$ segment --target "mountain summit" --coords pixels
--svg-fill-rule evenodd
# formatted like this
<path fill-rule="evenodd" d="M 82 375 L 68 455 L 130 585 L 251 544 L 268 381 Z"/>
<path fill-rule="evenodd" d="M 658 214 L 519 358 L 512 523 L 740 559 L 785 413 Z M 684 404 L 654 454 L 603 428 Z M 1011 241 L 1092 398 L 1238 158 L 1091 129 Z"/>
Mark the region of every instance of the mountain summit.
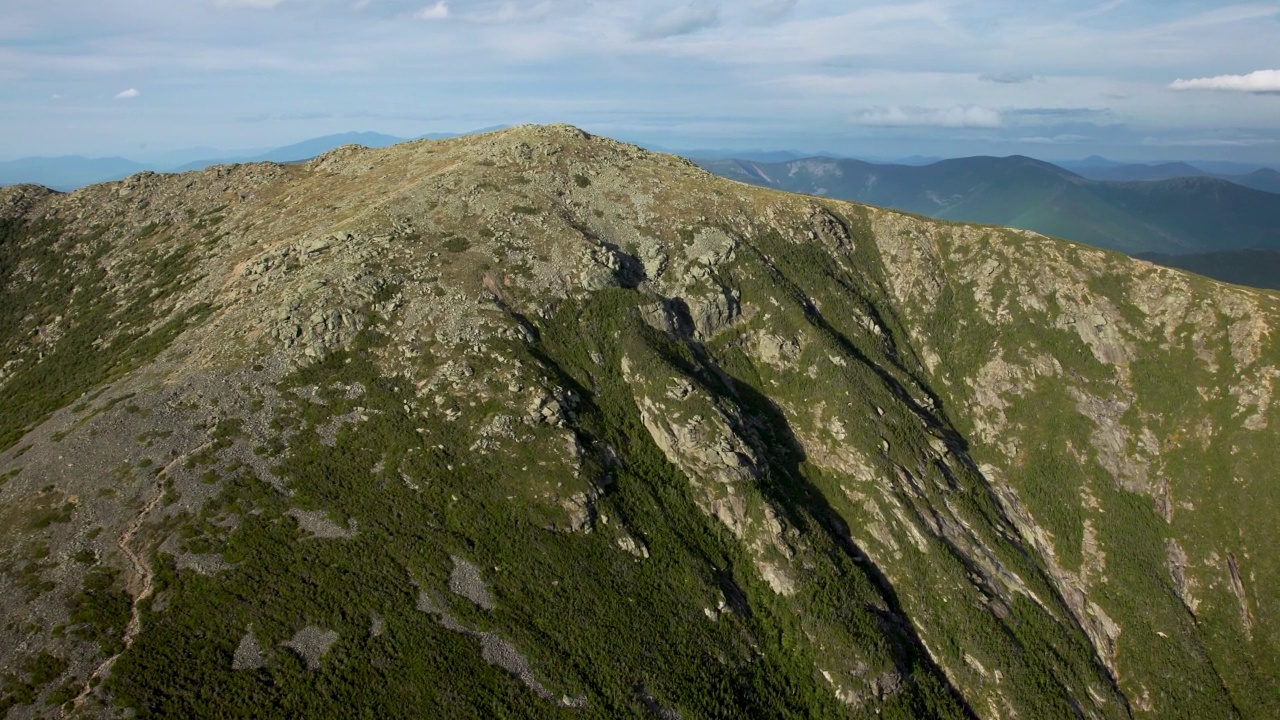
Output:
<path fill-rule="evenodd" d="M 222 166 L 186 175 L 145 174 L 63 195 L 30 185 L 0 189 L 0 554 L 2 709 L 12 717 L 615 717 L 1263 718 L 1280 716 L 1280 545 L 1276 384 L 1280 295 L 1225 285 L 1033 233 L 945 222 L 719 180 L 687 162 L 556 125 L 373 149 L 345 146 L 303 164 Z"/>

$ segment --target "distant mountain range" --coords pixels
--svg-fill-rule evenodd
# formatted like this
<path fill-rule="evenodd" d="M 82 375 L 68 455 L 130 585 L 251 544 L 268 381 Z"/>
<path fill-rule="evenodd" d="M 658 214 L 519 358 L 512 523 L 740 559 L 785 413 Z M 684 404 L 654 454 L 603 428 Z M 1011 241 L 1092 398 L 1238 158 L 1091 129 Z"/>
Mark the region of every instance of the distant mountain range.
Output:
<path fill-rule="evenodd" d="M 380 148 L 411 140 L 457 137 L 457 133 L 431 133 L 409 138 L 374 132 L 347 132 L 318 137 L 268 150 L 219 150 L 212 148 L 193 148 L 165 153 L 145 159 L 118 157 L 93 158 L 76 155 L 49 157 L 30 157 L 0 162 L 0 186 L 24 183 L 43 185 L 59 191 L 68 191 L 94 183 L 120 179 L 141 171 L 184 172 L 203 169 L 217 164 L 271 161 L 285 163 L 304 161 L 342 145 L 355 144 L 373 148 Z M 1095 155 L 1081 160 L 1063 160 L 1050 163 L 1088 180 L 1105 181 L 1153 181 L 1192 177 L 1216 178 L 1254 189 L 1280 194 L 1280 172 L 1273 168 L 1235 163 L 1201 161 L 1146 164 L 1116 162 Z M 706 149 L 680 150 L 649 145 L 650 150 L 675 154 L 718 166 L 708 168 L 716 172 L 726 162 L 743 161 L 764 165 L 816 160 L 847 161 L 840 153 L 806 153 L 796 150 L 752 150 Z M 953 160 L 918 155 L 902 158 L 872 159 L 869 164 L 916 167 L 934 166 L 943 163 L 966 163 L 980 160 L 974 157 Z M 486 132 L 507 127 L 500 125 L 478 129 L 471 132 Z M 804 188 L 795 188 L 802 192 L 813 192 Z"/>
<path fill-rule="evenodd" d="M 408 140 L 400 137 L 374 132 L 350 132 L 315 138 L 270 150 L 256 155 L 240 157 L 221 157 L 190 162 L 170 169 L 174 172 L 182 172 L 203 169 L 210 166 L 230 162 L 262 162 L 266 161 L 284 163 L 307 160 L 342 145 L 355 144 L 373 148 L 387 147 Z"/>
<path fill-rule="evenodd" d="M 1120 162 L 1094 155 L 1083 159 L 1072 160 L 1048 159 L 1049 162 L 1092 179 L 1109 179 L 1094 175 L 1099 172 L 1119 168 L 1160 168 L 1168 166 L 1177 166 L 1188 167 L 1196 174 L 1206 174 L 1226 178 L 1246 175 L 1260 169 L 1269 167 L 1264 164 L 1214 160 L 1189 160 L 1178 162 L 1162 162 L 1150 163 Z M 1160 179 L 1153 176 L 1145 179 Z"/>
<path fill-rule="evenodd" d="M 348 132 L 314 138 L 263 152 L 246 154 L 242 151 L 210 151 L 207 159 L 189 160 L 190 154 L 177 163 L 162 161 L 141 162 L 120 157 L 88 158 L 80 156 L 32 157 L 0 163 L 0 186 L 24 183 L 41 185 L 60 191 L 69 191 L 91 184 L 119 179 L 144 171 L 167 172 L 184 172 L 203 169 L 218 164 L 272 161 L 283 163 L 305 161 L 342 145 L 355 144 L 376 148 L 384 147 L 411 140 L 455 137 L 460 134 L 434 133 L 408 138 L 373 132 Z M 473 131 L 483 132 L 500 129 L 501 125 Z"/>
<path fill-rule="evenodd" d="M 1172 255 L 1157 253 L 1139 253 L 1134 257 L 1164 266 L 1178 268 L 1230 283 L 1261 288 L 1280 290 L 1280 251 L 1246 249 L 1182 255 Z"/>
<path fill-rule="evenodd" d="M 152 168 L 148 165 L 119 157 L 99 158 L 88 158 L 80 156 L 61 156 L 57 157 L 33 157 L 4 162 L 0 162 L 0 185 L 27 183 L 46 186 L 56 190 L 69 190 L 99 182 L 118 179 Z"/>
<path fill-rule="evenodd" d="M 1243 186 L 1274 193 L 1280 193 L 1280 173 L 1271 168 L 1255 168 L 1248 166 L 1222 163 L 1218 172 L 1199 165 L 1186 162 L 1176 162 L 1149 164 L 1122 164 L 1105 161 L 1101 163 L 1086 161 L 1054 163 L 1089 180 L 1112 181 L 1155 181 L 1189 177 L 1208 177 L 1226 180 Z"/>
<path fill-rule="evenodd" d="M 944 219 L 1016 227 L 1130 253 L 1190 254 L 1243 249 L 1280 249 L 1280 196 L 1207 175 L 1136 182 L 1093 180 L 1055 165 L 1023 156 L 1004 157 L 976 157 L 942 161 L 923 166 L 881 165 L 848 159 L 812 158 L 779 163 L 705 159 L 699 163 L 713 173 L 752 184 L 879 205 Z M 1271 176 L 1259 170 L 1254 179 L 1263 184 Z M 1109 169 L 1122 174 L 1124 166 Z"/>

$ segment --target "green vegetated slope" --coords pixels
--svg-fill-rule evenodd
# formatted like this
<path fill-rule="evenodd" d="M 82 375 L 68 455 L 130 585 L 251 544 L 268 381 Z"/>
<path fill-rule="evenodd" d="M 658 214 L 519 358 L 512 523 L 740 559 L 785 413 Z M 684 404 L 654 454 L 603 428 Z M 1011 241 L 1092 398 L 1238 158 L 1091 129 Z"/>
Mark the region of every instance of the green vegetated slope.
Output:
<path fill-rule="evenodd" d="M 1017 227 L 1129 253 L 1152 252 L 1175 254 L 1251 248 L 1280 249 L 1280 200 L 1272 193 L 1216 178 L 1191 177 L 1145 182 L 1112 182 L 1088 180 L 1054 165 L 1017 155 L 1007 158 L 977 157 L 942 161 L 926 166 L 878 165 L 859 161 L 818 158 L 775 163 L 722 160 L 700 161 L 703 167 L 722 176 L 764 186 L 879 205 L 944 219 Z M 1265 172 L 1253 179 L 1265 183 Z"/>
<path fill-rule="evenodd" d="M 1277 298 L 1032 234 L 948 223 L 729 183 L 678 160 L 554 125 L 376 150 L 343 147 L 302 166 L 246 165 L 177 176 L 144 175 L 62 196 L 23 187 L 5 195 L 4 276 L 4 407 L 0 492 L 3 706 L 10 716 L 561 717 L 1274 717 L 1279 711 L 1275 580 L 1275 409 Z"/>

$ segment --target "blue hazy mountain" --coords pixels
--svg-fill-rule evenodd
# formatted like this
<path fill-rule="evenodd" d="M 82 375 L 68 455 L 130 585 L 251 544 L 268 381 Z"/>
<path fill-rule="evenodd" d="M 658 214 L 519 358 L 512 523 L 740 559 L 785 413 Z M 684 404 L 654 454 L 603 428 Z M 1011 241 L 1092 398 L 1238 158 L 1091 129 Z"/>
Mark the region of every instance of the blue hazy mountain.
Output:
<path fill-rule="evenodd" d="M 308 160 L 332 149 L 349 144 L 356 144 L 376 148 L 385 147 L 406 141 L 406 138 L 373 132 L 348 132 L 314 138 L 273 149 L 261 154 L 244 157 L 225 157 L 194 161 L 171 169 L 177 172 L 199 170 L 213 165 L 231 162 L 262 162 L 266 161 L 285 163 Z"/>
<path fill-rule="evenodd" d="M 56 157 L 29 157 L 0 163 L 0 186 L 23 183 L 42 185 L 56 190 L 67 191 L 90 184 L 120 179 L 151 168 L 147 165 L 120 157 L 90 158 L 79 156 L 60 156 Z"/>
<path fill-rule="evenodd" d="M 218 164 L 270 161 L 284 163 L 304 161 L 343 145 L 354 144 L 376 148 L 389 146 L 412 139 L 439 139 L 457 137 L 461 133 L 430 133 L 411 138 L 406 138 L 375 132 L 348 132 L 317 137 L 269 150 L 235 151 L 199 148 L 153 153 L 144 162 L 120 157 L 92 158 L 78 156 L 32 157 L 0 162 L 0 186 L 26 183 L 40 185 L 61 191 L 70 191 L 87 185 L 120 179 L 142 171 L 167 172 L 184 172 L 203 169 Z M 477 129 L 475 133 L 495 131 L 507 127 L 499 125 Z"/>
<path fill-rule="evenodd" d="M 1229 181 L 1243 186 L 1274 193 L 1280 193 L 1280 172 L 1270 167 L 1240 163 L 1209 161 L 1186 161 L 1155 163 L 1119 163 L 1095 156 L 1077 161 L 1053 161 L 1058 166 L 1071 171 L 1089 180 L 1127 182 L 1142 182 L 1194 177 L 1210 177 Z"/>
<path fill-rule="evenodd" d="M 1258 190 L 1273 193 L 1280 194 L 1280 172 L 1270 168 L 1263 168 L 1248 174 L 1236 177 L 1234 181 L 1239 184 Z"/>
<path fill-rule="evenodd" d="M 1091 179 L 1049 163 L 1022 156 L 959 158 L 921 166 L 869 163 L 852 159 L 808 158 L 781 163 L 704 159 L 698 163 L 709 171 L 739 181 L 796 192 L 874 204 L 943 219 L 1015 227 L 1130 253 L 1188 254 L 1253 248 L 1280 250 L 1280 196 L 1211 176 L 1179 177 L 1148 181 L 1104 181 Z M 1263 183 L 1272 176 L 1263 173 L 1255 179 Z"/>
<path fill-rule="evenodd" d="M 1213 176 L 1213 174 L 1193 165 L 1183 162 L 1171 162 L 1152 164 L 1121 164 L 1103 167 L 1084 167 L 1073 171 L 1089 180 L 1116 181 L 1153 181 L 1187 177 L 1202 177 Z M 1073 169 L 1064 164 L 1059 166 L 1069 169 Z"/>
<path fill-rule="evenodd" d="M 1280 290 L 1280 251 L 1245 249 L 1183 255 L 1173 255 L 1158 253 L 1138 253 L 1135 257 L 1161 265 L 1182 269 L 1219 280 L 1240 285 Z"/>

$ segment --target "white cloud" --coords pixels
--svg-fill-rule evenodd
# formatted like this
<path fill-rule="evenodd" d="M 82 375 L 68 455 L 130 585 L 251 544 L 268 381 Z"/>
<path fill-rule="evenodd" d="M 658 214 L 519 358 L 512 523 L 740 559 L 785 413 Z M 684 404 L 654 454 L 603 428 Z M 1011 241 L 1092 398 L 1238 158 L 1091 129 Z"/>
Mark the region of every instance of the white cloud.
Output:
<path fill-rule="evenodd" d="M 224 8 L 239 8 L 268 9 L 273 8 L 285 1 L 283 0 L 213 0 L 214 6 Z"/>
<path fill-rule="evenodd" d="M 141 93 L 135 88 L 130 88 L 115 94 L 114 99 L 120 100 L 137 98 Z"/>
<path fill-rule="evenodd" d="M 653 18 L 643 25 L 638 35 L 645 39 L 658 39 L 688 34 L 717 25 L 719 21 L 719 10 L 717 6 L 701 3 L 691 2 L 668 11 Z"/>
<path fill-rule="evenodd" d="M 1154 14 L 1145 0 L 1057 0 L 1049 5 L 998 0 L 223 0 L 126 0 L 123 4 L 144 11 L 124 13 L 101 0 L 65 0 L 80 11 L 60 14 L 47 2 L 0 4 L 0 85 L 19 82 L 24 103 L 0 119 L 3 136 L 19 147 L 40 136 L 61 144 L 74 114 L 56 112 L 70 104 L 111 100 L 110 85 L 126 79 L 137 90 L 184 82 L 195 74 L 210 83 L 205 106 L 179 104 L 154 117 L 120 116 L 119 138 L 162 134 L 178 144 L 217 142 L 226 119 L 286 108 L 353 103 L 385 118 L 440 114 L 425 121 L 389 121 L 372 128 L 407 136 L 441 128 L 456 130 L 518 120 L 566 120 L 606 133 L 680 146 L 672 137 L 741 138 L 742 146 L 796 145 L 795 136 L 838 150 L 871 138 L 912 143 L 1002 142 L 1012 149 L 1138 147 L 1146 135 L 1167 142 L 1217 142 L 1222 157 L 1252 155 L 1280 162 L 1280 145 L 1250 138 L 1280 138 L 1280 113 L 1271 113 L 1256 69 L 1280 68 L 1271 32 L 1280 0 L 1184 0 Z M 1241 91 L 1201 95 L 1168 89 L 1174 77 L 1183 85 L 1224 84 L 1218 73 L 1240 73 Z M 117 110 L 168 101 L 150 94 L 108 103 Z M 853 124 L 907 129 L 851 132 Z M 921 147 L 912 150 L 940 155 L 968 151 Z M 324 132 L 351 129 L 335 117 Z M 423 76 L 423 66 L 451 69 Z M 424 42 L 423 31 L 447 29 Z M 244 146 L 260 142 L 245 131 Z"/>
<path fill-rule="evenodd" d="M 1168 87 L 1175 90 L 1214 90 L 1256 93 L 1280 93 L 1280 70 L 1260 70 L 1244 75 L 1222 75 L 1214 77 L 1198 78 L 1186 80 L 1178 79 Z"/>
<path fill-rule="evenodd" d="M 933 127 L 956 128 L 992 128 L 1001 127 L 1003 123 L 1001 115 L 998 111 L 978 106 L 958 106 L 947 108 L 904 107 L 894 106 L 872 108 L 856 114 L 850 119 L 854 124 L 875 127 Z"/>
<path fill-rule="evenodd" d="M 429 20 L 442 20 L 450 17 L 450 10 L 448 4 L 444 0 L 440 0 L 433 5 L 422 9 L 415 14 L 415 18 Z"/>

